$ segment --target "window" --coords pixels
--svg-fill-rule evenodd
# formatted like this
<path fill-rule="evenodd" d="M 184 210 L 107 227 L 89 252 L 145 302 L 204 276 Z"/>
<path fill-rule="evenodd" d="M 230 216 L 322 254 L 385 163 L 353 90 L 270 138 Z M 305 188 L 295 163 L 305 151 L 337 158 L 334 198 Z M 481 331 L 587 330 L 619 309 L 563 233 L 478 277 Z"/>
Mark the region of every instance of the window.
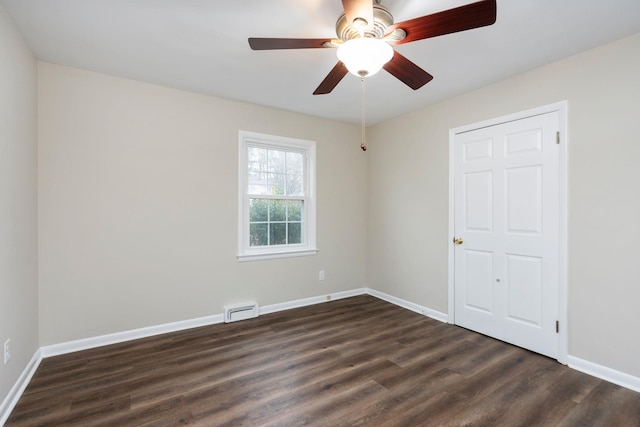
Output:
<path fill-rule="evenodd" d="M 238 238 L 238 259 L 242 261 L 297 256 L 310 255 L 317 253 L 315 245 L 315 142 L 240 131 L 239 136 L 239 215 Z"/>

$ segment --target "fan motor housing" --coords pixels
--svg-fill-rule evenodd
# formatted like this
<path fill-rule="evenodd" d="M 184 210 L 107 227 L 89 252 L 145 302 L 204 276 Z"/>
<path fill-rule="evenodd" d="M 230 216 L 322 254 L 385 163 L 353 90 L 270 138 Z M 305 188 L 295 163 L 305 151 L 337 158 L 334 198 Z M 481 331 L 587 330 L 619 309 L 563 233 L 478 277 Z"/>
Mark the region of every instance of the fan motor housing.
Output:
<path fill-rule="evenodd" d="M 394 24 L 393 17 L 389 11 L 383 7 L 377 4 L 373 6 L 373 11 L 374 23 L 362 33 L 350 26 L 344 13 L 339 17 L 336 23 L 336 33 L 338 37 L 344 41 L 362 37 L 370 37 L 379 39 L 385 36 L 387 28 Z"/>

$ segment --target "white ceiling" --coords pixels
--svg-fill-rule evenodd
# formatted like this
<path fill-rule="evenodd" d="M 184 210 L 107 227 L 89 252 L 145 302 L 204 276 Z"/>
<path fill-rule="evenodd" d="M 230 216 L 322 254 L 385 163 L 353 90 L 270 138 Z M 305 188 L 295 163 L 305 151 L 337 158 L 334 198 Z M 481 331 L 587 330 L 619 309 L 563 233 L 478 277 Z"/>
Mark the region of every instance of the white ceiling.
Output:
<path fill-rule="evenodd" d="M 341 0 L 0 0 L 17 24 L 37 58 L 46 61 L 207 94 L 356 123 L 360 121 L 360 80 L 348 74 L 331 94 L 316 96 L 311 94 L 337 61 L 334 49 L 251 51 L 247 42 L 247 37 L 280 37 L 313 38 L 335 37 L 335 22 L 342 11 Z M 368 124 L 375 123 L 599 45 L 640 32 L 640 0 L 498 0 L 496 25 L 397 46 L 397 50 L 434 76 L 434 80 L 416 92 L 384 71 L 366 80 Z M 383 0 L 382 5 L 389 9 L 397 22 L 470 3 L 475 0 Z"/>

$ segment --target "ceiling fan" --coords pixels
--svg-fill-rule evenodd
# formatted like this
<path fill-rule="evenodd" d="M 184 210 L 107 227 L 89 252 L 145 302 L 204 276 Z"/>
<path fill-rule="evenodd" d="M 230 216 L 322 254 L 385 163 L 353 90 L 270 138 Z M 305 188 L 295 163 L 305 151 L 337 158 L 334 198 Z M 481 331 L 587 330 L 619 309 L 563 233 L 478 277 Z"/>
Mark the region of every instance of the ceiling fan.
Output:
<path fill-rule="evenodd" d="M 344 11 L 337 20 L 336 27 L 337 38 L 309 39 L 285 38 L 248 38 L 249 46 L 254 50 L 324 48 L 338 48 L 338 62 L 312 94 L 317 95 L 330 93 L 348 72 L 363 78 L 374 73 L 382 68 L 413 89 L 418 89 L 433 79 L 431 75 L 395 50 L 389 45 L 399 45 L 415 41 L 485 26 L 492 25 L 496 20 L 496 0 L 484 0 L 394 24 L 392 13 L 379 4 L 379 0 L 342 0 Z"/>

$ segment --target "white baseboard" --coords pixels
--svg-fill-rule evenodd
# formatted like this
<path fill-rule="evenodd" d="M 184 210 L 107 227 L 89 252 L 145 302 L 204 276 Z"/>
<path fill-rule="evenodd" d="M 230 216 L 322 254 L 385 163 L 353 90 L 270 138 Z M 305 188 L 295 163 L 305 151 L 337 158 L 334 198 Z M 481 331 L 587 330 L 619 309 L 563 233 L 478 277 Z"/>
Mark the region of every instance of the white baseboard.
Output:
<path fill-rule="evenodd" d="M 71 341 L 47 346 L 43 346 L 40 350 L 43 358 L 60 355 L 103 346 L 162 334 L 172 332 L 203 326 L 215 324 L 223 322 L 223 314 L 218 314 L 210 316 L 187 320 L 147 327 L 126 331 Z"/>
<path fill-rule="evenodd" d="M 371 289 L 367 289 L 367 294 L 368 294 L 396 305 L 415 312 L 421 314 L 425 315 L 436 320 L 446 323 L 448 322 L 448 315 L 444 313 L 407 301 L 387 294 L 382 292 Z"/>
<path fill-rule="evenodd" d="M 567 362 L 569 367 L 590 375 L 635 391 L 640 393 L 640 377 L 636 377 L 607 367 L 572 356 L 567 356 Z"/>
<path fill-rule="evenodd" d="M 3 426 L 9 417 L 13 409 L 22 395 L 42 360 L 41 351 L 38 349 L 29 362 L 16 382 L 0 405 L 0 426 Z"/>
<path fill-rule="evenodd" d="M 325 295 L 301 299 L 287 302 L 268 305 L 260 308 L 260 314 L 266 314 L 312 305 L 345 298 L 361 295 L 368 293 L 366 287 L 352 290 L 327 294 Z"/>

